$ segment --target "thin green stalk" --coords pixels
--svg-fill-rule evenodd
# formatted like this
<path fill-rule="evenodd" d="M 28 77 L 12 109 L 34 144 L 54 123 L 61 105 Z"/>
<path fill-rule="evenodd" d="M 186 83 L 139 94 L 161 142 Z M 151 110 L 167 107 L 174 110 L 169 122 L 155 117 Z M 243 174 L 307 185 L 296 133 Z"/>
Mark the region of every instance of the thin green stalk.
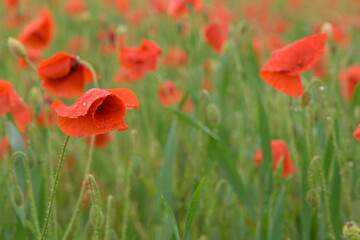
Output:
<path fill-rule="evenodd" d="M 97 75 L 94 69 L 91 64 L 86 61 L 82 60 L 80 60 L 79 63 L 85 65 L 91 72 L 93 79 L 95 88 L 99 88 L 98 80 L 97 79 Z"/>
<path fill-rule="evenodd" d="M 22 152 L 15 152 L 12 157 L 13 160 L 16 155 L 21 155 L 24 161 L 26 178 L 27 188 L 28 188 L 31 206 L 31 210 L 34 221 L 36 233 L 39 237 L 41 233 L 40 230 L 37 213 L 37 209 L 36 208 L 34 195 L 30 172 L 29 163 L 27 156 Z"/>
<path fill-rule="evenodd" d="M 90 173 L 88 176 L 88 177 L 91 189 L 92 194 L 94 197 L 94 203 L 95 201 L 98 206 L 97 209 L 97 214 L 95 227 L 94 232 L 94 238 L 95 240 L 99 239 L 100 226 L 101 204 L 100 192 L 98 187 L 94 178 Z M 94 185 L 95 191 L 94 190 L 92 185 Z"/>
<path fill-rule="evenodd" d="M 54 180 L 54 181 L 50 198 L 50 201 L 46 218 L 45 219 L 45 224 L 43 229 L 42 234 L 40 239 L 42 240 L 46 238 L 45 237 L 47 230 L 48 225 L 50 218 L 51 213 L 54 203 L 57 186 L 60 174 L 63 161 L 65 152 L 66 150 L 67 144 L 70 138 L 70 136 L 67 136 L 64 143 L 60 157 Z"/>
<path fill-rule="evenodd" d="M 91 165 L 92 159 L 93 149 L 94 147 L 95 137 L 96 136 L 92 135 L 91 140 L 87 162 L 87 164 L 85 168 L 85 172 L 83 180 L 81 186 L 80 192 L 77 200 L 76 205 L 69 223 L 66 229 L 62 239 L 63 240 L 67 239 L 70 233 L 76 219 L 79 211 L 80 211 L 80 207 L 82 200 L 83 195 L 85 190 L 87 178 L 87 174 L 89 173 Z"/>
<path fill-rule="evenodd" d="M 126 178 L 125 198 L 124 213 L 123 217 L 122 230 L 121 240 L 125 240 L 126 238 L 126 234 L 128 218 L 129 209 L 130 193 L 131 186 L 130 185 L 130 178 L 132 170 L 132 162 L 134 162 L 130 160 L 129 163 L 128 168 L 126 172 Z"/>
<path fill-rule="evenodd" d="M 113 221 L 113 213 L 111 213 L 113 201 L 114 201 L 114 197 L 111 195 L 109 195 L 107 199 L 107 203 L 106 218 L 105 232 L 104 239 L 107 240 L 109 239 L 110 224 L 111 225 Z"/>

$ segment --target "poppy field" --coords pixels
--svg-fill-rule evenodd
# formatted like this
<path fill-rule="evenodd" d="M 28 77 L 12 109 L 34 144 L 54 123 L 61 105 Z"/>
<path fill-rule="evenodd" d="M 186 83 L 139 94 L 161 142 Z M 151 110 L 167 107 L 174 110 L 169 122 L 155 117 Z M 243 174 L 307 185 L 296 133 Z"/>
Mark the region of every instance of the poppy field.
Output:
<path fill-rule="evenodd" d="M 155 240 L 266 239 L 332 240 L 337 239 L 360 240 L 360 135 L 360 0 L 142 0 L 0 0 L 0 239 L 49 239 L 53 240 L 82 239 L 124 240 L 129 239 Z"/>

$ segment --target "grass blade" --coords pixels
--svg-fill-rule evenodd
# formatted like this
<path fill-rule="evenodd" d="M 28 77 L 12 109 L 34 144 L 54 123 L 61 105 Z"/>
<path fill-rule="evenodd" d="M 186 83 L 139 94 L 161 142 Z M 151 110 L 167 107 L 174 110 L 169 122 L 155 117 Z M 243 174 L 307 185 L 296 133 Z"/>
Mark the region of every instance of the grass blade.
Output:
<path fill-rule="evenodd" d="M 204 179 L 202 179 L 198 185 L 194 194 L 192 198 L 190 206 L 186 215 L 186 219 L 184 231 L 183 235 L 183 239 L 186 240 L 187 240 L 188 235 L 190 230 L 191 224 L 193 220 L 197 206 L 197 204 L 201 189 Z"/>
<path fill-rule="evenodd" d="M 168 216 L 172 227 L 175 235 L 176 240 L 180 240 L 180 237 L 178 228 L 176 220 L 172 211 L 166 202 L 163 196 L 162 199 L 162 200 L 165 211 L 166 212 Z"/>

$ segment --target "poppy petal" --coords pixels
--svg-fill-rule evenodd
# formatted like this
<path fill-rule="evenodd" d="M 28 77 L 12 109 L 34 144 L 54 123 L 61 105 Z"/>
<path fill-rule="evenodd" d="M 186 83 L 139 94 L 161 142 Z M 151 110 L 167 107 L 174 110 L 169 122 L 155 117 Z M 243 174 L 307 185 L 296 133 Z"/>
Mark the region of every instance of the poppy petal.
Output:
<path fill-rule="evenodd" d="M 360 140 L 360 124 L 355 131 L 353 135 L 359 142 Z"/>
<path fill-rule="evenodd" d="M 43 61 L 39 61 L 38 68 L 38 74 L 44 76 L 48 78 L 61 78 L 66 76 L 71 70 L 71 65 L 72 61 L 71 59 L 71 55 L 68 54 L 64 52 L 59 52 L 54 55 L 48 60 Z"/>
<path fill-rule="evenodd" d="M 10 110 L 13 116 L 15 122 L 21 132 L 25 132 L 25 130 L 29 123 L 31 122 L 32 118 L 32 113 L 31 111 L 13 89 L 9 94 L 9 96 L 11 103 L 11 108 Z"/>
<path fill-rule="evenodd" d="M 260 75 L 266 83 L 267 83 L 272 87 L 277 90 L 286 94 L 293 97 L 300 97 L 304 95 L 303 85 L 302 84 L 301 79 L 299 75 L 293 76 L 285 74 L 287 73 L 281 72 L 272 72 L 262 71 L 261 70 Z"/>
<path fill-rule="evenodd" d="M 125 102 L 126 108 L 127 109 L 131 109 L 135 108 L 137 111 L 139 108 L 139 104 L 138 99 L 134 92 L 129 89 L 125 88 L 117 88 L 115 89 L 111 89 L 107 90 L 115 94 Z"/>
<path fill-rule="evenodd" d="M 58 115 L 62 117 L 72 118 L 76 118 L 80 116 L 85 116 L 88 112 L 93 103 L 99 99 L 102 99 L 111 94 L 109 91 L 96 88 L 93 88 L 83 94 L 79 99 L 75 101 L 75 103 L 70 106 L 67 106 L 60 101 L 62 100 L 58 100 L 54 102 L 51 106 L 51 108 L 55 110 Z"/>

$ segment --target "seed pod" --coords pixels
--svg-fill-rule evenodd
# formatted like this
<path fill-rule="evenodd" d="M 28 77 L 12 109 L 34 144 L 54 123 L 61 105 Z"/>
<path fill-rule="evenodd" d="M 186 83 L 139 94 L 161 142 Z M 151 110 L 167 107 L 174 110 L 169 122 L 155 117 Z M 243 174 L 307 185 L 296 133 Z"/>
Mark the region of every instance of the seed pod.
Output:
<path fill-rule="evenodd" d="M 318 192 L 314 189 L 311 189 L 307 192 L 306 196 L 306 200 L 309 206 L 313 207 L 311 208 L 315 208 L 319 207 L 320 203 L 320 196 Z"/>
<path fill-rule="evenodd" d="M 17 185 L 14 185 L 12 189 L 12 193 L 15 204 L 19 207 L 23 204 L 24 199 L 24 195 L 19 185 L 15 184 Z"/>
<path fill-rule="evenodd" d="M 307 92 L 301 99 L 301 106 L 304 108 L 310 104 L 311 100 L 311 94 Z"/>
<path fill-rule="evenodd" d="M 211 103 L 207 105 L 206 109 L 206 113 L 207 119 L 211 125 L 212 125 L 216 126 L 220 124 L 221 120 L 221 114 L 218 108 L 215 104 Z"/>
<path fill-rule="evenodd" d="M 14 38 L 9 38 L 8 41 L 8 45 L 12 53 L 16 56 L 22 58 L 26 57 L 26 50 L 22 43 L 16 39 Z"/>
<path fill-rule="evenodd" d="M 97 218 L 98 210 L 99 205 L 95 203 L 91 205 L 89 216 L 90 224 L 94 227 L 96 226 L 96 222 Z M 104 221 L 104 216 L 100 208 L 100 216 L 99 223 L 100 227 L 103 225 Z"/>
<path fill-rule="evenodd" d="M 349 222 L 344 226 L 343 231 L 344 239 L 347 240 L 360 240 L 360 230 L 355 222 Z"/>
<path fill-rule="evenodd" d="M 333 34 L 333 27 L 331 23 L 327 22 L 326 22 L 322 25 L 321 30 L 321 32 L 326 33 L 328 36 L 329 37 L 331 38 Z"/>

